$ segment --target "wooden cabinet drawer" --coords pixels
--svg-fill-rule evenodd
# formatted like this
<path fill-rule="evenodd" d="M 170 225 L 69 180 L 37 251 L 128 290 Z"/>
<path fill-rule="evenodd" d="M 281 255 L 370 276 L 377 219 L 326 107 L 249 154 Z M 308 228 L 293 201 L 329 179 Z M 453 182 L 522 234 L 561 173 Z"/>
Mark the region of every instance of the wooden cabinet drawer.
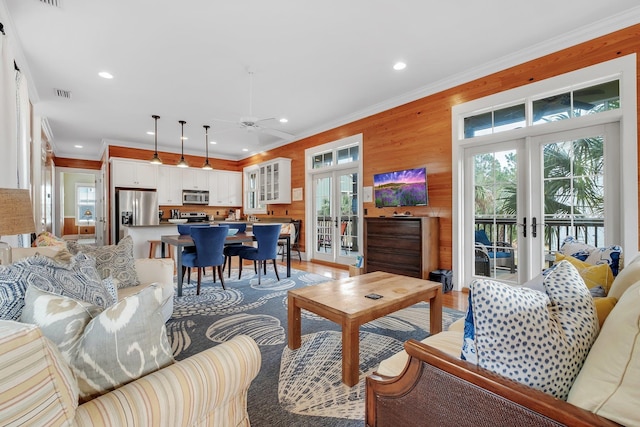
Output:
<path fill-rule="evenodd" d="M 364 230 L 365 246 L 365 272 L 382 271 L 419 278 L 428 279 L 429 272 L 439 268 L 438 264 L 439 256 L 439 230 L 438 218 L 430 217 L 409 217 L 405 218 L 365 218 Z"/>

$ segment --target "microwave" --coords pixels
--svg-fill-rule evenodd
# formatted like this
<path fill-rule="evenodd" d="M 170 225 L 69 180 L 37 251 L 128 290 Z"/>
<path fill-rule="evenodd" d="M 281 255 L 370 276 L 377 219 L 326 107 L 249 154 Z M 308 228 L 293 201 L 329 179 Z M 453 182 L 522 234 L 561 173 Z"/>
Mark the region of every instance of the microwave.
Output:
<path fill-rule="evenodd" d="M 182 197 L 182 201 L 183 205 L 209 205 L 209 191 L 185 190 L 183 190 Z"/>

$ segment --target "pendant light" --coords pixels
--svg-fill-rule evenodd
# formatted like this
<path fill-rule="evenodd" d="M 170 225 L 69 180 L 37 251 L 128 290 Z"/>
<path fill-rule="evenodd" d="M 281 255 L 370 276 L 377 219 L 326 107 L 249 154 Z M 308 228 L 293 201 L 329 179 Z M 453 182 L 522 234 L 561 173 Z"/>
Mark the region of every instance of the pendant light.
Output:
<path fill-rule="evenodd" d="M 159 158 L 157 148 L 157 120 L 161 117 L 157 115 L 152 115 L 151 117 L 153 118 L 155 122 L 154 139 L 154 155 L 150 161 L 151 164 L 161 164 L 163 163 L 161 159 Z"/>
<path fill-rule="evenodd" d="M 185 168 L 189 167 L 188 163 L 185 161 L 184 156 L 184 124 L 186 124 L 186 121 L 182 120 L 178 121 L 181 125 L 181 156 L 180 161 L 177 163 L 177 167 Z"/>
<path fill-rule="evenodd" d="M 209 140 L 208 139 L 208 129 L 211 127 L 208 125 L 203 125 L 203 126 L 205 130 L 205 139 L 206 159 L 204 165 L 203 164 L 202 169 L 208 170 L 212 170 L 213 169 L 211 165 L 209 164 L 208 151 Z"/>

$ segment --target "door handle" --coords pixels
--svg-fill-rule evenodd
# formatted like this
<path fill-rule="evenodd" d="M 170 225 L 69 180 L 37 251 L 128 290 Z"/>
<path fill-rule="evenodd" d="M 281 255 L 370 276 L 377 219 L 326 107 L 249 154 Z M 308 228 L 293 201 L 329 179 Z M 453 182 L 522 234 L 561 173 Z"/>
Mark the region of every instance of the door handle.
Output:
<path fill-rule="evenodd" d="M 527 227 L 527 219 L 525 216 L 523 219 L 523 237 L 527 238 L 527 231 L 526 233 Z"/>
<path fill-rule="evenodd" d="M 532 220 L 532 237 L 535 238 L 537 237 L 537 222 L 536 217 L 533 217 Z"/>

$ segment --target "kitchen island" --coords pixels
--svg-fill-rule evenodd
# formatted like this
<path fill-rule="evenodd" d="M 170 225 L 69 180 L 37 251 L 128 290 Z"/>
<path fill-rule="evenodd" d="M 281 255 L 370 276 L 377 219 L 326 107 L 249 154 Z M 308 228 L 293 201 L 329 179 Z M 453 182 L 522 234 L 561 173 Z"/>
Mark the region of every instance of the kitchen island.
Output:
<path fill-rule="evenodd" d="M 149 240 L 161 240 L 161 235 L 175 235 L 179 234 L 177 230 L 177 225 L 164 220 L 157 225 L 127 226 L 124 227 L 124 235 L 132 237 L 134 246 L 133 253 L 135 259 L 143 258 L 147 258 L 149 253 Z M 222 224 L 247 223 L 247 231 L 252 231 L 253 222 L 241 221 L 233 221 L 217 220 L 208 222 L 190 222 L 189 225 L 202 225 L 209 224 L 213 225 Z M 273 221 L 260 221 L 263 222 L 275 222 Z M 280 222 L 291 222 L 290 221 L 277 221 Z"/>
<path fill-rule="evenodd" d="M 133 243 L 133 255 L 135 259 L 147 258 L 149 254 L 149 240 L 160 240 L 162 235 L 173 234 L 178 234 L 177 225 L 169 222 L 162 221 L 157 225 L 131 226 L 124 226 L 124 232 L 125 236 L 131 236 Z"/>

